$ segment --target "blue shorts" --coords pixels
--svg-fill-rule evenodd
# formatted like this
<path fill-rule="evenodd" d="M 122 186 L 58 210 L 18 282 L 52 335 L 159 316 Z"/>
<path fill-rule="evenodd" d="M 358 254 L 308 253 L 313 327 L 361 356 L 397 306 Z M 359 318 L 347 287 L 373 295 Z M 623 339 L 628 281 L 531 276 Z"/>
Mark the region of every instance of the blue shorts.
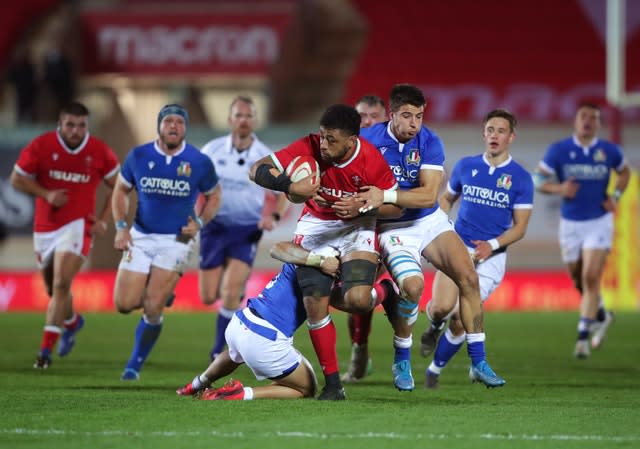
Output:
<path fill-rule="evenodd" d="M 257 246 L 262 236 L 262 230 L 258 229 L 258 225 L 232 226 L 226 226 L 211 221 L 200 233 L 200 260 L 199 265 L 200 269 L 211 269 L 223 265 L 228 258 L 236 259 L 244 262 L 252 267 L 256 254 Z"/>

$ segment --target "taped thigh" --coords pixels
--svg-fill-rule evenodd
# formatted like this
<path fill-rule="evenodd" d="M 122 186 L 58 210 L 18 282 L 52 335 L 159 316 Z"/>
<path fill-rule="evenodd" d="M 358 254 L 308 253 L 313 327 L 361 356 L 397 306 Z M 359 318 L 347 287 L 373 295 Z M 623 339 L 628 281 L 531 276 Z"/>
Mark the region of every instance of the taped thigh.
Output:
<path fill-rule="evenodd" d="M 410 252 L 402 249 L 386 255 L 385 263 L 393 278 L 400 289 L 400 296 L 407 297 L 403 289 L 404 280 L 413 276 L 418 276 L 422 279 L 424 279 L 421 264 L 414 259 Z"/>

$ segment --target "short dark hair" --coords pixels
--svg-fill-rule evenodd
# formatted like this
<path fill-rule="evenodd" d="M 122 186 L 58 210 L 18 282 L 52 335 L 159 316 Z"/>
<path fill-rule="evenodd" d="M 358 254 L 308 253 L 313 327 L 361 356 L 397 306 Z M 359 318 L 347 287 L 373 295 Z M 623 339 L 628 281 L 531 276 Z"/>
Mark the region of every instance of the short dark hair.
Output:
<path fill-rule="evenodd" d="M 72 102 L 64 106 L 63 106 L 60 112 L 60 115 L 67 114 L 75 116 L 89 116 L 89 111 L 87 107 L 83 104 L 79 102 Z"/>
<path fill-rule="evenodd" d="M 350 135 L 359 135 L 361 119 L 359 114 L 354 107 L 344 104 L 334 104 L 326 109 L 320 120 L 320 126 L 326 129 L 335 129 L 344 131 Z"/>
<path fill-rule="evenodd" d="M 237 95 L 232 101 L 229 108 L 231 112 L 231 110 L 236 103 L 240 102 L 248 104 L 255 107 L 255 106 L 254 102 L 252 98 L 246 95 Z"/>
<path fill-rule="evenodd" d="M 409 84 L 397 84 L 392 87 L 390 94 L 390 107 L 392 111 L 397 111 L 402 105 L 408 104 L 419 108 L 426 105 L 426 100 L 421 90 L 416 86 Z"/>
<path fill-rule="evenodd" d="M 355 104 L 357 105 L 361 103 L 363 103 L 371 107 L 373 107 L 379 105 L 383 107 L 384 109 L 386 106 L 384 100 L 380 97 L 376 95 L 369 94 L 363 96 L 359 99 L 357 100 Z"/>
<path fill-rule="evenodd" d="M 509 123 L 511 133 L 515 131 L 517 124 L 517 119 L 514 114 L 505 109 L 498 108 L 491 111 L 484 117 L 483 124 L 483 128 L 489 120 L 496 117 L 506 119 Z"/>
<path fill-rule="evenodd" d="M 584 102 L 580 103 L 577 109 L 578 110 L 582 109 L 583 108 L 587 108 L 592 109 L 597 111 L 601 111 L 601 109 L 599 105 L 595 103 L 591 102 Z"/>

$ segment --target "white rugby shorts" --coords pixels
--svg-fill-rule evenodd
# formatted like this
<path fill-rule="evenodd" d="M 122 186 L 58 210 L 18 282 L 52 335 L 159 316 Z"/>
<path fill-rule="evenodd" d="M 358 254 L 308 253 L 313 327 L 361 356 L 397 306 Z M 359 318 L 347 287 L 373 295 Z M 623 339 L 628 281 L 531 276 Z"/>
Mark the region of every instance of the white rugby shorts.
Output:
<path fill-rule="evenodd" d="M 560 245 L 562 259 L 564 263 L 576 262 L 580 258 L 582 249 L 598 249 L 609 250 L 612 246 L 614 227 L 614 218 L 612 213 L 608 213 L 595 219 L 580 221 L 570 220 L 563 218 L 560 219 L 558 236 Z"/>
<path fill-rule="evenodd" d="M 38 268 L 42 268 L 49 264 L 55 252 L 69 252 L 83 257 L 87 256 L 92 245 L 92 238 L 87 227 L 86 222 L 82 217 L 66 224 L 54 231 L 44 232 L 34 232 L 33 243 L 34 241 L 34 249 L 37 259 Z"/>
<path fill-rule="evenodd" d="M 437 211 L 427 216 L 415 220 L 407 221 L 390 222 L 382 221 L 378 222 L 378 236 L 381 255 L 385 261 L 389 255 L 401 250 L 405 251 L 411 254 L 415 261 L 420 265 L 422 252 L 436 237 L 442 233 L 449 231 L 454 231 L 453 225 L 446 214 L 440 208 Z"/>
<path fill-rule="evenodd" d="M 300 363 L 302 359 L 300 353 L 293 347 L 293 338 L 286 336 L 267 321 L 254 315 L 248 308 L 244 308 L 234 314 L 225 332 L 226 339 L 230 358 L 236 363 L 245 363 L 253 372 L 257 380 L 274 379 L 284 376 L 292 372 Z"/>
<path fill-rule="evenodd" d="M 124 252 L 118 268 L 134 272 L 149 273 L 152 265 L 162 269 L 182 273 L 188 261 L 194 245 L 193 239 L 188 243 L 184 243 L 176 241 L 176 236 L 172 234 L 147 234 L 137 231 L 134 227 L 130 231 L 133 242 L 133 246 Z"/>
<path fill-rule="evenodd" d="M 320 219 L 308 213 L 299 218 L 294 234 L 294 243 L 298 244 L 307 250 L 317 252 L 321 254 L 326 250 L 329 255 L 331 249 L 338 250 L 341 256 L 357 251 L 366 251 L 378 254 L 376 238 L 376 218 L 371 216 L 362 216 L 347 220 L 330 220 Z"/>

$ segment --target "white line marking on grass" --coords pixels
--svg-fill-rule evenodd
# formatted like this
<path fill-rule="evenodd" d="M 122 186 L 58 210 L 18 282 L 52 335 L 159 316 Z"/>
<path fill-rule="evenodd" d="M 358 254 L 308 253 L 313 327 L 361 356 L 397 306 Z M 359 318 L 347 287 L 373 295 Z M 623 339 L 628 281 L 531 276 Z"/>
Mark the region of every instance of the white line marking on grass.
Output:
<path fill-rule="evenodd" d="M 412 440 L 419 439 L 442 440 L 501 440 L 524 441 L 591 441 L 614 442 L 640 442 L 640 435 L 615 436 L 595 435 L 552 435 L 524 434 L 520 435 L 512 434 L 426 434 L 418 433 L 414 434 L 400 433 L 378 433 L 372 432 L 348 434 L 340 433 L 292 432 L 267 432 L 247 434 L 243 432 L 203 431 L 155 431 L 151 432 L 116 430 L 94 431 L 76 431 L 60 429 L 37 429 L 16 428 L 12 429 L 0 429 L 0 433 L 5 434 L 33 436 L 74 436 L 97 437 L 125 436 L 146 437 L 216 437 L 242 439 L 269 438 L 277 437 L 286 438 L 297 438 L 318 440 L 331 439 L 377 439 L 382 438 L 390 440 Z"/>

